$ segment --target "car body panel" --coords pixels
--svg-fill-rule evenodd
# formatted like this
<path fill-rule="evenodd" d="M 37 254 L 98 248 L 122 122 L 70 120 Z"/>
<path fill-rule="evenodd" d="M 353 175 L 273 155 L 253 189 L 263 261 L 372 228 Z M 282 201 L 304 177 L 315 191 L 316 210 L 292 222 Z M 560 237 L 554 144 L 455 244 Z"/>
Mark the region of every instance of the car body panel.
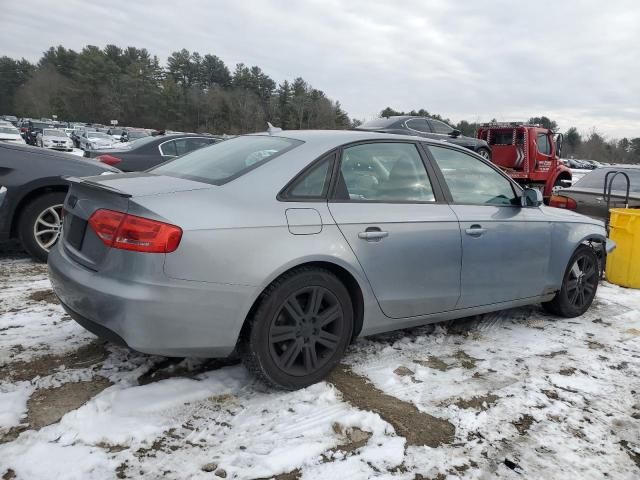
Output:
<path fill-rule="evenodd" d="M 120 160 L 115 166 L 124 172 L 143 171 L 156 166 L 166 161 L 171 160 L 174 156 L 164 155 L 160 148 L 162 144 L 174 141 L 186 140 L 190 141 L 195 140 L 205 140 L 214 143 L 222 140 L 216 137 L 199 134 L 165 134 L 167 135 L 145 136 L 140 143 L 135 141 L 123 144 L 115 144 L 113 148 L 101 150 L 100 148 L 88 152 L 88 156 L 94 158 L 104 155 L 113 156 Z"/>
<path fill-rule="evenodd" d="M 612 186 L 609 208 L 623 208 L 627 206 L 631 208 L 640 208 L 640 167 L 632 165 L 618 165 L 598 168 L 584 175 L 580 180 L 570 187 L 558 190 L 558 194 L 571 198 L 576 201 L 577 207 L 575 211 L 582 214 L 604 221 L 609 215 L 606 198 L 604 194 L 604 178 L 608 173 L 610 180 L 614 172 L 625 172 L 630 178 L 630 190 L 627 204 L 626 187 L 626 181 L 622 175 L 617 175 Z"/>
<path fill-rule="evenodd" d="M 296 131 L 278 134 L 304 143 L 224 184 L 212 185 L 153 173 L 100 176 L 89 179 L 93 186 L 74 183 L 67 198 L 69 215 L 78 215 L 86 221 L 97 208 L 112 208 L 179 226 L 184 231 L 178 249 L 168 254 L 143 254 L 100 246 L 89 232 L 87 251 L 82 244 L 80 254 L 88 257 L 94 265 L 82 264 L 65 236 L 49 258 L 54 289 L 68 309 L 115 332 L 133 348 L 152 354 L 221 356 L 233 351 L 248 313 L 264 291 L 278 276 L 300 265 L 327 265 L 350 274 L 361 292 L 364 313 L 361 335 L 369 334 L 550 300 L 559 289 L 568 260 L 577 247 L 585 241 L 603 242 L 606 234 L 602 223 L 574 213 L 548 207 L 511 207 L 505 209 L 451 205 L 446 203 L 402 204 L 341 203 L 333 200 L 279 201 L 278 192 L 315 159 L 320 159 L 341 146 L 357 142 L 389 140 L 414 143 L 425 139 L 365 132 Z M 389 236 L 374 244 L 358 238 L 359 231 L 372 223 L 389 227 Z M 490 223 L 486 239 L 464 238 L 464 227 L 476 221 Z M 291 208 L 317 212 L 299 217 L 295 227 L 311 227 L 302 234 L 292 232 L 288 212 Z M 487 268 L 496 268 L 488 282 L 504 293 L 498 296 L 486 288 Z"/>
<path fill-rule="evenodd" d="M 460 279 L 461 249 L 460 226 L 454 213 L 449 205 L 437 204 L 401 204 L 341 203 L 333 202 L 329 207 L 332 215 L 367 276 L 382 309 L 387 316 L 394 318 L 417 316 L 446 311 L 454 308 L 460 296 Z M 387 233 L 387 237 L 376 240 L 366 240 L 358 237 L 368 228 L 379 229 Z"/>
<path fill-rule="evenodd" d="M 7 190 L 4 200 L 0 208 L 0 241 L 7 240 L 15 235 L 16 214 L 25 199 L 34 192 L 45 189 L 62 190 L 67 190 L 68 184 L 61 176 L 84 176 L 100 174 L 104 172 L 117 172 L 118 170 L 99 163 L 72 156 L 67 154 L 24 145 L 11 145 L 0 142 L 0 186 L 4 186 Z"/>

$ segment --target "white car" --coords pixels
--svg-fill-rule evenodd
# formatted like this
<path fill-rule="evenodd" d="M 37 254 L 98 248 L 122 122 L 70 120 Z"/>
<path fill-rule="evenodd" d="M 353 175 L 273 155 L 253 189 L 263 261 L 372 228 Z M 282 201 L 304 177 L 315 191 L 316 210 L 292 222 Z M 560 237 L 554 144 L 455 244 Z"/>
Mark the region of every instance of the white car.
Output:
<path fill-rule="evenodd" d="M 20 144 L 24 144 L 26 143 L 20 134 L 19 130 L 11 124 L 7 122 L 0 123 L 0 142 L 4 142 Z"/>
<path fill-rule="evenodd" d="M 107 148 L 111 148 L 116 142 L 112 136 L 102 132 L 92 131 L 85 131 L 79 138 L 79 147 L 83 150 L 88 151 Z"/>
<path fill-rule="evenodd" d="M 72 151 L 74 146 L 72 141 L 63 130 L 50 128 L 45 128 L 42 132 L 37 134 L 36 141 L 37 145 L 41 147 L 59 150 Z"/>

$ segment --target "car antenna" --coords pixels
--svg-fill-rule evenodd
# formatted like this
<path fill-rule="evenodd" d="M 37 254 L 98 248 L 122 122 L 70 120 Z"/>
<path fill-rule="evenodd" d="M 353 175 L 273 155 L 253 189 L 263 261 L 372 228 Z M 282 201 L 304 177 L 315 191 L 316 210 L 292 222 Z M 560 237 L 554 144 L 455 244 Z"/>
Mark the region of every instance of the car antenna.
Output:
<path fill-rule="evenodd" d="M 282 132 L 283 131 L 282 128 L 273 126 L 270 122 L 267 122 L 267 126 L 268 126 L 267 132 L 271 135 L 278 132 Z"/>

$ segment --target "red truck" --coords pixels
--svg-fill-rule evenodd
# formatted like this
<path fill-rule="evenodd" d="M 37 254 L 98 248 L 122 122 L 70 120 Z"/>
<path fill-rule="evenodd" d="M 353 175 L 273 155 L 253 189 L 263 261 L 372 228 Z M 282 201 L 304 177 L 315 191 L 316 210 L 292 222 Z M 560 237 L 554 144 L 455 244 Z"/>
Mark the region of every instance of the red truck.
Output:
<path fill-rule="evenodd" d="M 491 161 L 502 169 L 515 180 L 522 185 L 541 189 L 545 200 L 550 199 L 554 187 L 569 185 L 572 179 L 571 170 L 560 161 L 563 134 L 557 134 L 549 129 L 536 125 L 514 122 L 508 123 L 490 123 L 481 125 L 477 132 L 477 138 L 485 140 L 491 148 Z"/>

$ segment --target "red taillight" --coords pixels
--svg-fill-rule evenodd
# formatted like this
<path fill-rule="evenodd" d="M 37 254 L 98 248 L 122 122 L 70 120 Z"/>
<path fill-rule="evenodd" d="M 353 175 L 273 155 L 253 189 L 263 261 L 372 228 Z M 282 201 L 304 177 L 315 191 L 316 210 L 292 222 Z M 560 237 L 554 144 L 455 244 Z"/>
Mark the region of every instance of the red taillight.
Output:
<path fill-rule="evenodd" d="M 111 166 L 115 165 L 123 161 L 119 158 L 111 155 L 101 155 L 95 158 L 97 159 L 97 160 L 103 163 L 107 164 Z"/>
<path fill-rule="evenodd" d="M 109 247 L 140 252 L 155 253 L 169 253 L 176 250 L 180 242 L 182 234 L 182 229 L 176 226 L 158 221 L 110 210 L 100 209 L 93 213 L 89 220 L 89 225 L 103 242 Z"/>
<path fill-rule="evenodd" d="M 549 206 L 566 209 L 574 210 L 577 208 L 577 204 L 575 200 L 569 197 L 564 196 L 560 195 L 551 195 L 549 202 Z"/>

